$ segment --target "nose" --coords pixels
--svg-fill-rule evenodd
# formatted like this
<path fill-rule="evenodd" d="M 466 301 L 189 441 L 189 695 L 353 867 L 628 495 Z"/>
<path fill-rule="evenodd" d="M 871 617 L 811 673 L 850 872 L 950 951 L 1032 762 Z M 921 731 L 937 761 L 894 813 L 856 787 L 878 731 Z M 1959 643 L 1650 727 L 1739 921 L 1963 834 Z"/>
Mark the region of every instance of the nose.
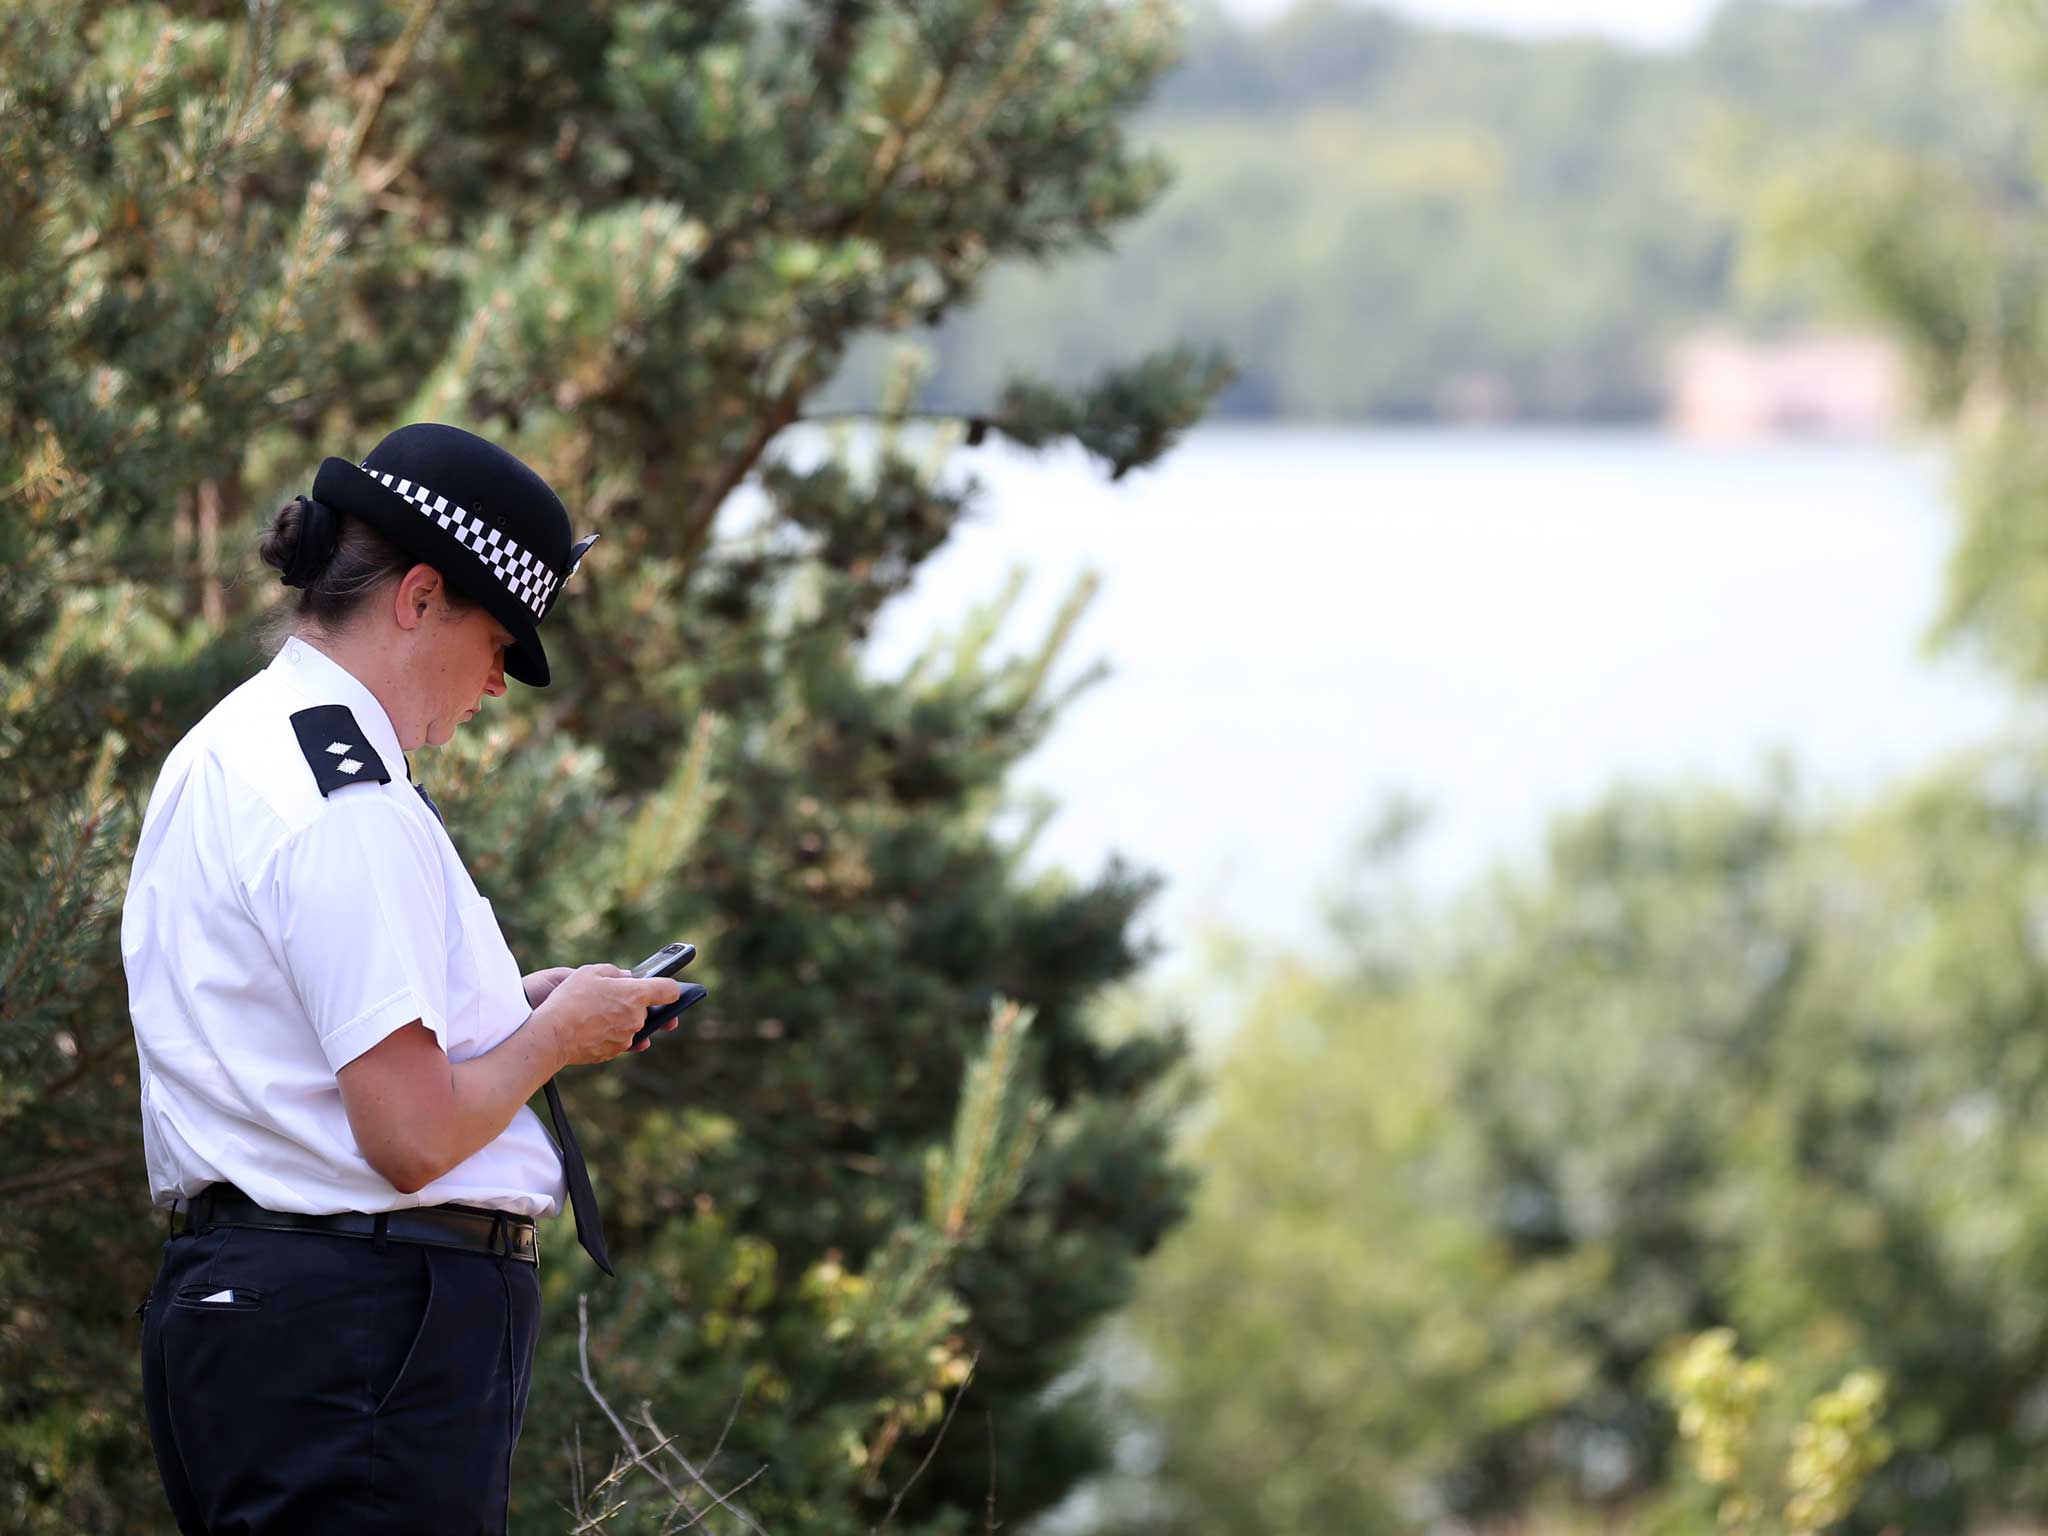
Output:
<path fill-rule="evenodd" d="M 502 652 L 494 661 L 484 692 L 493 697 L 504 695 L 507 690 L 504 678 Z"/>

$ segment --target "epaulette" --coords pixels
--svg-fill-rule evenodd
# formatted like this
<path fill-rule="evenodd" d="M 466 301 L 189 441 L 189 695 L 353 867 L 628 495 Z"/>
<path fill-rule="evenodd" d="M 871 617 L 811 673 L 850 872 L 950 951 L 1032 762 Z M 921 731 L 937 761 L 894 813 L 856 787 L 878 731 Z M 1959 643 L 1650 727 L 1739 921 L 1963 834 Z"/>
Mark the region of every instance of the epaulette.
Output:
<path fill-rule="evenodd" d="M 337 704 L 315 706 L 294 713 L 289 719 L 323 797 L 337 790 L 360 782 L 389 783 L 391 777 L 376 752 L 371 748 L 348 706 Z"/>

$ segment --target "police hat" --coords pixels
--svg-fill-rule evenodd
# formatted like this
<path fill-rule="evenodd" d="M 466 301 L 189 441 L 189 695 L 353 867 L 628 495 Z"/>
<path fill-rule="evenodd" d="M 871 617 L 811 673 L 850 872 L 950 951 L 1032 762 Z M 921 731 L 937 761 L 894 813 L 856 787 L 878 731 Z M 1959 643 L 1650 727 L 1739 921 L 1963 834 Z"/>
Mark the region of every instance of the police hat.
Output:
<path fill-rule="evenodd" d="M 547 686 L 551 675 L 537 630 L 595 535 L 574 542 L 567 509 L 543 479 L 511 453 L 469 432 L 443 424 L 421 423 L 400 427 L 383 438 L 359 465 L 337 457 L 325 458 L 315 478 L 312 499 L 367 522 L 399 549 L 434 567 L 453 588 L 480 604 L 515 636 L 503 662 L 506 674 L 533 687 Z"/>

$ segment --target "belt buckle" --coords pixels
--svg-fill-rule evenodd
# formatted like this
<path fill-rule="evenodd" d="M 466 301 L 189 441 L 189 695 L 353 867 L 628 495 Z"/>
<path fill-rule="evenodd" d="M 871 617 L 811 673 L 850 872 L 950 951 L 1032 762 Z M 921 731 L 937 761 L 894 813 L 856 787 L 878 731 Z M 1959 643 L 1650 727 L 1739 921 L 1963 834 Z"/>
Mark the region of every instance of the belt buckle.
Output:
<path fill-rule="evenodd" d="M 498 1211 L 494 1216 L 487 1249 L 492 1255 L 538 1264 L 538 1243 L 537 1224 L 514 1219 L 509 1213 Z"/>
<path fill-rule="evenodd" d="M 528 1222 L 508 1221 L 506 1225 L 506 1253 L 508 1257 L 537 1264 L 537 1225 Z"/>

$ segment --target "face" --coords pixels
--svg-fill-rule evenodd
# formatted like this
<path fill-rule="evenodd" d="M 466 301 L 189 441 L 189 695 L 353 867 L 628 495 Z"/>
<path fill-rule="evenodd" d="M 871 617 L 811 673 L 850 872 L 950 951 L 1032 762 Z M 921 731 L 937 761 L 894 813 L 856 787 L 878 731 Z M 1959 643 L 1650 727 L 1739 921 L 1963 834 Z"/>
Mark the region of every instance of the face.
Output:
<path fill-rule="evenodd" d="M 451 739 L 457 728 L 478 713 L 484 697 L 499 697 L 506 692 L 503 667 L 505 653 L 516 637 L 482 608 L 448 609 L 444 597 L 430 628 L 433 638 L 419 674 L 423 690 L 422 704 L 426 707 L 425 745 L 441 745 Z"/>

